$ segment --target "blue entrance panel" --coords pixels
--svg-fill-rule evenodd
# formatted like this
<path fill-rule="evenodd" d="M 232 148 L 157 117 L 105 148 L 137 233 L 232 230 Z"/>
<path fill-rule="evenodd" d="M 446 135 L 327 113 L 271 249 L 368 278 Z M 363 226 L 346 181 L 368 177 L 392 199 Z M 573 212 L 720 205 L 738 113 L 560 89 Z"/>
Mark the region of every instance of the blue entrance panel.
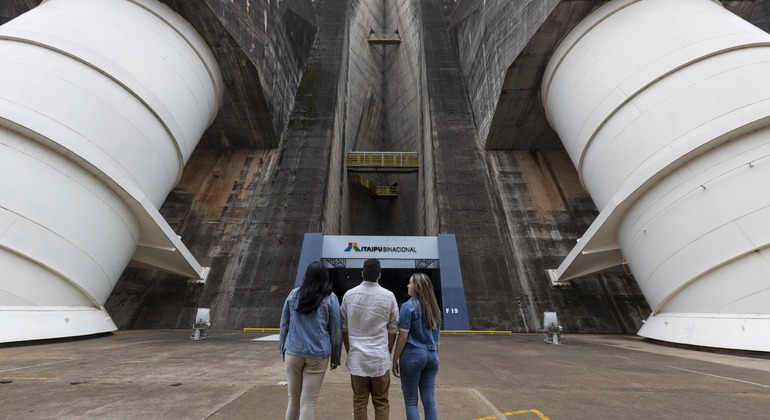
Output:
<path fill-rule="evenodd" d="M 444 319 L 443 330 L 469 330 L 470 328 L 459 260 L 455 234 L 439 234 L 437 238 L 438 240 L 438 250 L 440 262 L 440 270 L 443 318 Z"/>
<path fill-rule="evenodd" d="M 324 235 L 321 233 L 305 233 L 295 280 L 295 287 L 301 286 L 307 268 L 312 262 L 321 260 L 322 255 L 323 241 Z"/>
<path fill-rule="evenodd" d="M 348 268 L 361 268 L 365 258 L 379 258 L 383 269 L 405 269 L 414 270 L 418 263 L 428 264 L 421 268 L 435 269 L 437 259 L 440 279 L 440 299 L 442 304 L 443 330 L 469 330 L 470 328 L 455 234 L 441 234 L 436 237 L 343 236 L 325 235 L 319 233 L 305 233 L 294 287 L 300 287 L 306 268 L 313 261 L 324 259 L 337 259 L 344 260 L 344 266 Z"/>

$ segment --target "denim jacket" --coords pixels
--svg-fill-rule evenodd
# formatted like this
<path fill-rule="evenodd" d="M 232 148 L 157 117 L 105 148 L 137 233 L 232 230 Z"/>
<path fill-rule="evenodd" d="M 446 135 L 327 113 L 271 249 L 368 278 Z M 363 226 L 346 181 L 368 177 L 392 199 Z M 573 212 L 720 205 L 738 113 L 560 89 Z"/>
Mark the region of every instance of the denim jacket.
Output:
<path fill-rule="evenodd" d="M 399 325 L 399 329 L 403 331 L 409 331 L 407 341 L 408 344 L 431 351 L 436 351 L 438 347 L 439 333 L 440 327 L 437 325 L 433 330 L 425 326 L 422 317 L 422 310 L 420 301 L 415 298 L 412 298 L 402 304 L 400 312 Z"/>
<path fill-rule="evenodd" d="M 339 300 L 334 293 L 326 297 L 316 311 L 304 315 L 297 312 L 297 295 L 300 288 L 295 288 L 289 293 L 284 304 L 280 324 L 279 351 L 282 357 L 286 353 L 297 356 L 315 359 L 324 359 L 330 356 L 332 364 L 339 365 L 341 360 L 342 336 L 342 329 Z"/>

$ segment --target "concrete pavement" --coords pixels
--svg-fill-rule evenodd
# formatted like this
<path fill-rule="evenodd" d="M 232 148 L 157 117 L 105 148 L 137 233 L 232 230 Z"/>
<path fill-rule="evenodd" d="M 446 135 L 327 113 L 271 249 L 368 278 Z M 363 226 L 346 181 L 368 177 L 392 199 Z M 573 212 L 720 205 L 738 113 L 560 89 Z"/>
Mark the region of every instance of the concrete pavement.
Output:
<path fill-rule="evenodd" d="M 628 335 L 568 335 L 562 345 L 544 344 L 542 334 L 488 335 L 443 335 L 441 343 L 441 367 L 437 383 L 437 400 L 441 419 L 460 420 L 505 418 L 517 420 L 554 419 L 686 419 L 767 418 L 770 407 L 770 355 L 762 353 L 719 353 L 669 346 Z M 0 346 L 0 419 L 283 419 L 286 401 L 285 375 L 272 334 L 235 331 L 213 331 L 207 340 L 191 341 L 189 330 L 129 330 L 92 338 Z M 318 419 L 352 419 L 352 397 L 347 370 L 343 367 L 326 374 L 317 409 Z M 399 380 L 394 378 L 391 387 L 391 420 L 405 419 Z"/>

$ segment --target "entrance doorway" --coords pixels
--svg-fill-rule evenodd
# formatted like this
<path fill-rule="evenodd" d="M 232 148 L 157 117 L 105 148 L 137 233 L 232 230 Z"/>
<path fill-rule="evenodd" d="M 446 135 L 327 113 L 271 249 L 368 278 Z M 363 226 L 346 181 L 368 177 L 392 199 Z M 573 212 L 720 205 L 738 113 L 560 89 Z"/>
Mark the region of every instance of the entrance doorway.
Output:
<path fill-rule="evenodd" d="M 408 291 L 408 285 L 411 275 L 418 272 L 426 274 L 431 279 L 439 307 L 443 307 L 441 299 L 441 284 L 440 273 L 438 269 L 390 269 L 386 268 L 381 270 L 380 285 L 394 294 L 399 307 L 409 298 Z M 329 273 L 332 280 L 333 290 L 341 303 L 344 295 L 350 289 L 359 285 L 362 281 L 362 268 L 329 268 Z"/>
<path fill-rule="evenodd" d="M 394 293 L 399 306 L 409 298 L 407 291 L 409 279 L 416 272 L 424 273 L 430 278 L 443 316 L 443 328 L 447 330 L 466 330 L 470 328 L 463 287 L 457 243 L 453 234 L 440 234 L 434 237 L 420 236 L 399 237 L 395 236 L 337 236 L 318 233 L 306 233 L 303 243 L 294 285 L 300 286 L 305 267 L 313 261 L 323 261 L 329 271 L 333 284 L 333 291 L 341 301 L 345 293 L 362 282 L 361 273 L 364 261 L 369 258 L 377 258 L 381 264 L 381 274 L 380 285 Z"/>

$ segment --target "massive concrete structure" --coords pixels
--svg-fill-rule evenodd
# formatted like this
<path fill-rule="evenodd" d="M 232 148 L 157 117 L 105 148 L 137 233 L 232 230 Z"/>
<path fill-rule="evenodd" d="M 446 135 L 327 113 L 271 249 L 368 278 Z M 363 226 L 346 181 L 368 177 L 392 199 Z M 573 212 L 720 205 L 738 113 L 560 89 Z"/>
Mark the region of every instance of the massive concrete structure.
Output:
<path fill-rule="evenodd" d="M 549 126 L 538 93 L 547 62 L 562 37 L 605 1 L 529 0 L 507 1 L 459 0 L 368 0 L 202 1 L 166 0 L 162 1 L 188 20 L 208 43 L 222 71 L 225 89 L 221 111 L 194 151 L 181 178 L 160 210 L 202 266 L 212 267 L 205 284 L 188 284 L 185 277 L 141 268 L 128 268 L 104 306 L 120 328 L 189 328 L 197 307 L 212 307 L 213 328 L 276 327 L 283 299 L 293 285 L 303 237 L 306 232 L 352 235 L 456 235 L 472 329 L 531 331 L 541 327 L 543 310 L 556 310 L 566 332 L 637 332 L 651 311 L 633 277 L 621 271 L 592 274 L 561 288 L 552 288 L 545 270 L 559 265 L 600 212 L 586 191 L 558 135 Z M 401 192 L 397 200 L 375 200 L 350 188 L 344 157 L 349 150 L 417 151 L 421 157 L 419 174 L 378 175 L 375 180 L 383 186 L 398 183 Z M 769 17 L 766 1 L 723 1 L 728 10 L 762 27 Z M 369 44 L 369 33 L 399 33 L 399 44 Z M 21 14 L 38 3 L 33 0 L 13 0 L 14 11 L 0 10 L 0 17 Z"/>

